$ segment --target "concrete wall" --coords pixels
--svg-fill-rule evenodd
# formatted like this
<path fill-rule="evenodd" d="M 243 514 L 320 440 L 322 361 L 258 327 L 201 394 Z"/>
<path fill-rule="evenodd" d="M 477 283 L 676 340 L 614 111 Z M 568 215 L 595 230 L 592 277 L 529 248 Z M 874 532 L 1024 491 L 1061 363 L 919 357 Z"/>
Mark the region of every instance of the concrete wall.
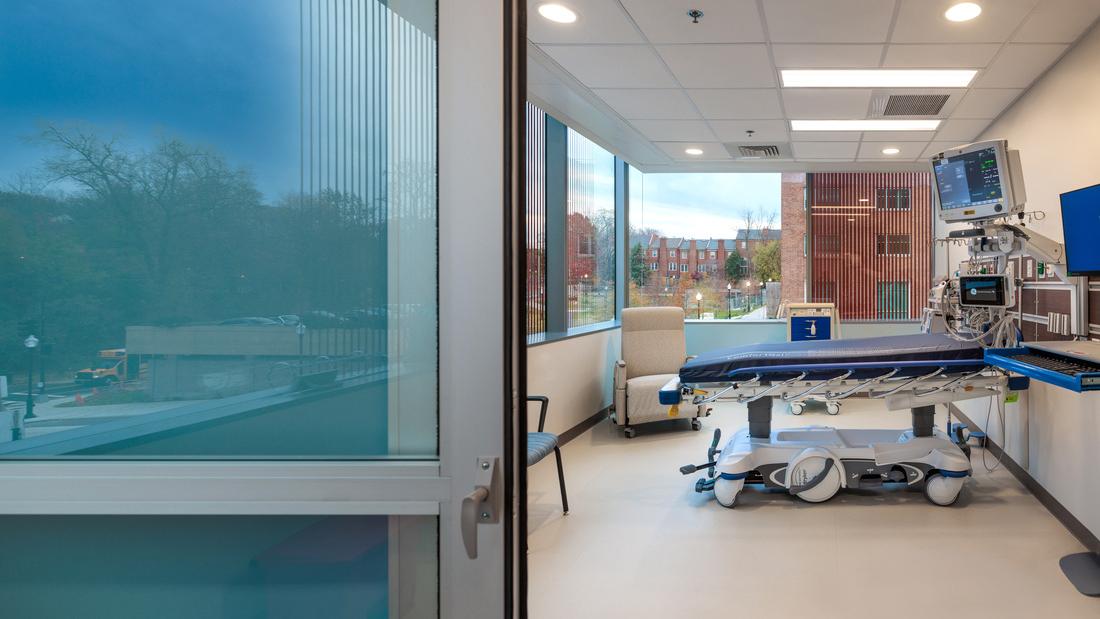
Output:
<path fill-rule="evenodd" d="M 1059 193 L 1100 183 L 1100 28 L 1094 26 L 1077 45 L 984 133 L 979 139 L 1007 138 L 1011 147 L 1020 149 L 1028 200 L 1028 210 L 1044 210 L 1047 219 L 1029 224 L 1033 229 L 1057 240 L 1062 240 Z M 1100 496 L 1094 474 L 1100 470 L 1100 394 L 1082 395 L 1034 381 L 1028 395 L 1017 405 L 1008 406 L 1009 451 L 1048 491 L 1095 534 L 1100 535 Z M 976 422 L 983 424 L 988 402 L 975 400 L 962 409 Z M 942 275 L 955 267 L 947 263 L 942 249 L 936 250 L 937 274 Z M 964 257 L 962 249 L 953 249 L 951 259 L 956 262 Z"/>

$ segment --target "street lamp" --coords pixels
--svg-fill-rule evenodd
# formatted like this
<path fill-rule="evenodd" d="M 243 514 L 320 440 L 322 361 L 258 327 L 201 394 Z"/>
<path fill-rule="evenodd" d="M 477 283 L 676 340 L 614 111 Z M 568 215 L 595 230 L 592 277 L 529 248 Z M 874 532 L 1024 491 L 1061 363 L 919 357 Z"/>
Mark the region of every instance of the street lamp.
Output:
<path fill-rule="evenodd" d="M 732 283 L 727 283 L 727 319 L 732 319 Z"/>
<path fill-rule="evenodd" d="M 697 292 L 695 297 L 697 302 L 697 319 L 701 319 L 701 303 L 703 296 L 701 292 Z"/>
<path fill-rule="evenodd" d="M 33 372 L 34 352 L 40 341 L 32 334 L 27 337 L 24 341 L 24 345 L 28 352 L 28 372 L 26 402 L 26 409 L 24 419 L 31 419 L 36 417 L 33 412 L 34 405 L 33 394 Z"/>
<path fill-rule="evenodd" d="M 303 362 L 303 341 L 306 330 L 305 324 L 299 320 L 299 321 L 295 329 L 298 340 L 298 375 L 301 376 L 303 372 L 302 366 Z"/>
<path fill-rule="evenodd" d="M 751 289 L 751 280 L 746 280 L 744 284 L 745 290 L 745 303 L 746 311 L 751 311 L 751 297 L 750 293 Z"/>

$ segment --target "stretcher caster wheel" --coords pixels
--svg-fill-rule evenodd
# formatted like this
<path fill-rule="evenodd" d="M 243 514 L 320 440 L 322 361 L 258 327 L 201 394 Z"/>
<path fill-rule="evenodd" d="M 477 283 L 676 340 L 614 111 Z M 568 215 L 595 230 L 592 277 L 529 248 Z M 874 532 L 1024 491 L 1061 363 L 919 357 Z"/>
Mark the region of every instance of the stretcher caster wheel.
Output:
<path fill-rule="evenodd" d="M 790 410 L 791 414 L 796 415 L 802 415 L 805 409 L 805 404 L 801 402 L 792 402 L 790 405 Z"/>
<path fill-rule="evenodd" d="M 794 459 L 788 469 L 789 489 L 790 493 L 805 501 L 812 503 L 818 503 L 826 501 L 833 497 L 841 488 L 842 480 L 842 471 L 832 459 L 816 450 L 811 449 L 804 452 Z"/>
<path fill-rule="evenodd" d="M 701 430 L 702 426 L 701 421 L 697 418 L 693 418 L 691 421 L 691 426 L 692 430 L 697 431 Z"/>
<path fill-rule="evenodd" d="M 744 483 L 744 479 L 732 480 L 721 478 L 714 479 L 714 493 L 717 501 L 721 506 L 732 509 L 735 505 L 738 494 L 742 490 Z"/>
<path fill-rule="evenodd" d="M 631 439 L 634 438 L 635 434 L 635 429 L 631 427 L 627 427 L 625 428 L 624 429 L 624 435 L 627 439 Z"/>
<path fill-rule="evenodd" d="M 965 477 L 946 477 L 938 473 L 933 473 L 927 477 L 924 488 L 924 494 L 927 500 L 932 503 L 939 506 L 949 506 L 955 503 L 960 496 Z"/>
<path fill-rule="evenodd" d="M 826 402 L 826 410 L 827 414 L 832 415 L 838 415 L 840 411 L 840 402 Z"/>

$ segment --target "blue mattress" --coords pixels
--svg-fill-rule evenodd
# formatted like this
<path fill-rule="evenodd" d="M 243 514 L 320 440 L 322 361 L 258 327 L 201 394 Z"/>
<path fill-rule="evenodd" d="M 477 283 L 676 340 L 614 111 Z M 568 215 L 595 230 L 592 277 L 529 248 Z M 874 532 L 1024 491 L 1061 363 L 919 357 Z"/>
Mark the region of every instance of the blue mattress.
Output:
<path fill-rule="evenodd" d="M 921 375 L 931 371 L 940 362 L 947 367 L 946 375 L 975 371 L 985 366 L 982 347 L 975 343 L 961 342 L 943 334 L 918 334 L 857 339 L 768 343 L 762 343 L 713 351 L 701 355 L 684 365 L 679 372 L 680 381 L 685 384 L 713 383 L 750 379 L 759 372 L 764 380 L 781 380 L 807 371 L 806 380 L 823 380 L 841 375 L 850 369 L 854 371 L 850 378 L 867 378 L 881 375 L 891 367 L 900 367 L 897 377 Z"/>

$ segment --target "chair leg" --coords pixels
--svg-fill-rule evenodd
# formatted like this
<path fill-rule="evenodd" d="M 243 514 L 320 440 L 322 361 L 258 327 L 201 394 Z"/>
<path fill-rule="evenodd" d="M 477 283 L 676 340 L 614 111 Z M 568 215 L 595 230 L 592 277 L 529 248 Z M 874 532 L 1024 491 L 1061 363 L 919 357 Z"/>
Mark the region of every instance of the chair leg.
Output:
<path fill-rule="evenodd" d="M 555 447 L 554 450 L 556 459 L 560 488 L 564 514 L 568 514 L 569 508 L 566 490 L 561 454 L 559 448 Z"/>

